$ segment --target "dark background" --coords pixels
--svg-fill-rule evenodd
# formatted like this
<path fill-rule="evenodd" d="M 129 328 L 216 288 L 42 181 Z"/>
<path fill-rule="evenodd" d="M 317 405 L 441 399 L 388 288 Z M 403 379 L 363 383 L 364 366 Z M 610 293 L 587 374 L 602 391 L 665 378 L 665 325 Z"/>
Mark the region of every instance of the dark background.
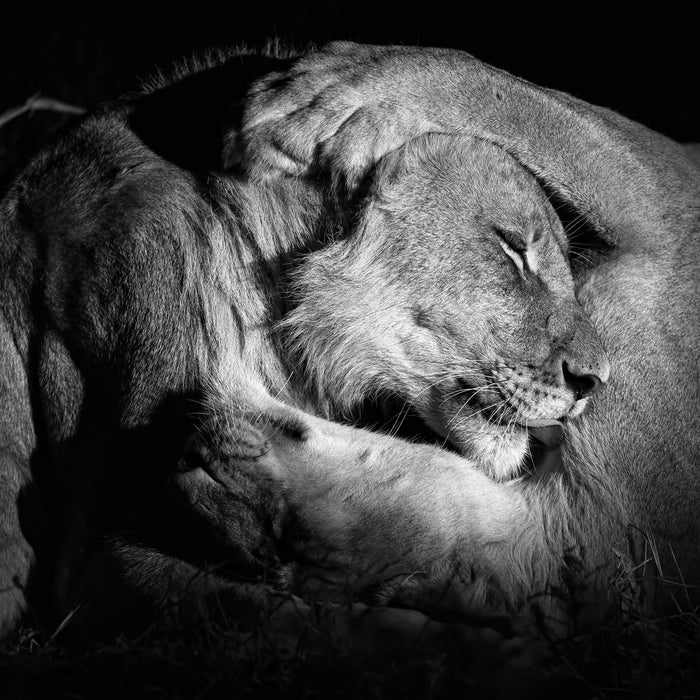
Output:
<path fill-rule="evenodd" d="M 138 86 L 138 79 L 147 77 L 155 65 L 166 65 L 175 59 L 210 46 L 240 44 L 259 46 L 273 36 L 302 47 L 340 37 L 369 42 L 451 46 L 465 49 L 480 58 L 540 84 L 568 91 L 590 102 L 607 105 L 679 140 L 700 140 L 700 101 L 697 96 L 697 22 L 691 18 L 691 5 L 611 3 L 460 2 L 445 3 L 423 0 L 422 6 L 391 0 L 371 3 L 334 0 L 324 3 L 201 0 L 197 2 L 130 0 L 97 0 L 89 4 L 64 0 L 26 0 L 0 11 L 0 114 L 37 93 L 88 108 Z M 52 113 L 35 112 L 12 121 L 0 130 L 0 184 L 65 118 Z"/>

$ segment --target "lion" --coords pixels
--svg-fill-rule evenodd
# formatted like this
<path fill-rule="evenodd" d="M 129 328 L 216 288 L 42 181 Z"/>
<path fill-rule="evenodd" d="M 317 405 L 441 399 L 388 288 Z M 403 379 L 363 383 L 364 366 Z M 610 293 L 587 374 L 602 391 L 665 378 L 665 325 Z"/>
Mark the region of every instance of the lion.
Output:
<path fill-rule="evenodd" d="M 196 72 L 88 119 L 32 162 L 11 187 L 0 208 L 2 252 L 2 469 L 2 630 L 10 629 L 29 606 L 37 610 L 44 578 L 58 618 L 82 602 L 93 621 L 120 628 L 149 619 L 143 611 L 165 606 L 175 594 L 191 600 L 213 595 L 233 607 L 256 608 L 262 588 L 236 579 L 284 559 L 290 588 L 299 580 L 341 580 L 363 590 L 379 581 L 384 601 L 420 598 L 423 588 L 455 579 L 457 601 L 516 606 L 575 571 L 609 564 L 612 544 L 641 528 L 672 544 L 682 566 L 693 562 L 692 477 L 693 436 L 679 430 L 694 416 L 686 388 L 691 371 L 690 340 L 663 334 L 693 319 L 692 268 L 669 275 L 674 256 L 686 261 L 696 172 L 673 143 L 609 113 L 530 86 L 454 52 L 336 46 L 298 59 L 239 58 Z M 520 327 L 522 346 L 537 332 L 550 339 L 550 358 L 534 345 L 527 374 L 493 366 L 509 394 L 554 386 L 558 390 L 531 409 L 511 401 L 503 415 L 478 402 L 481 375 L 462 376 L 454 396 L 408 397 L 436 431 L 469 456 L 331 422 L 338 398 L 314 395 L 320 381 L 345 379 L 333 351 L 357 352 L 357 325 L 340 328 L 345 347 L 324 348 L 333 371 L 321 375 L 293 332 L 294 318 L 311 330 L 321 311 L 313 296 L 336 267 L 330 252 L 368 206 L 376 219 L 393 216 L 408 231 L 413 222 L 381 202 L 383 178 L 402 187 L 401 159 L 449 151 L 428 133 L 445 131 L 461 140 L 474 136 L 532 197 L 527 206 L 554 227 L 546 239 L 557 283 L 552 319 L 535 307 L 525 333 L 519 311 L 463 336 L 436 306 L 415 305 L 408 319 L 423 341 L 400 343 L 405 308 L 387 358 L 399 362 L 398 390 L 409 369 L 431 369 L 426 352 L 444 351 L 440 370 L 460 337 L 475 337 L 486 356 L 494 347 L 483 340 Z M 566 242 L 523 166 L 591 225 L 595 264 L 580 267 L 573 282 L 562 263 Z M 529 279 L 537 233 L 520 238 L 500 222 L 490 239 L 508 273 Z M 651 250 L 674 282 L 674 296 L 639 284 Z M 216 421 L 188 449 L 178 471 L 171 473 L 203 400 Z M 465 89 L 452 91 L 462 72 L 485 92 L 484 110 L 469 111 Z M 630 299 L 644 293 L 663 307 L 641 319 L 629 318 Z M 652 468 L 669 461 L 677 466 L 677 493 Z M 667 236 L 668 246 L 637 243 L 654 223 Z M 623 421 L 642 400 L 644 435 Z M 223 556 L 232 565 L 206 577 L 198 573 Z M 362 278 L 349 301 L 369 303 Z M 221 516 L 213 519 L 196 506 L 205 497 Z M 409 86 L 417 101 L 400 108 L 401 88 Z M 372 393 L 386 380 L 381 354 Z M 419 573 L 425 563 L 427 575 L 406 586 L 406 572 Z M 389 256 L 402 248 L 396 241 L 374 254 Z M 654 382 L 640 397 L 641 374 Z M 182 513 L 182 498 L 194 511 L 192 520 Z M 546 135 L 531 127 L 546 117 Z M 293 273 L 306 260 L 309 277 Z M 593 322 L 575 305 L 574 290 Z M 365 201 L 364 183 L 377 188 Z M 599 171 L 592 156 L 608 159 Z M 663 365 L 664 351 L 677 362 Z M 596 522 L 584 517 L 595 506 Z M 450 193 L 451 179 L 437 192 Z"/>
<path fill-rule="evenodd" d="M 489 501 L 492 479 L 509 479 L 528 451 L 528 436 L 561 431 L 558 421 L 577 415 L 607 380 L 610 369 L 602 346 L 576 299 L 562 225 L 536 181 L 505 151 L 481 139 L 428 136 L 383 159 L 364 198 L 344 197 L 320 179 L 250 177 L 230 164 L 236 135 L 226 130 L 216 152 L 214 126 L 231 118 L 230 107 L 260 75 L 292 65 L 288 61 L 250 55 L 203 67 L 89 117 L 32 161 L 11 186 L 0 207 L 2 282 L 2 557 L 0 561 L 0 630 L 7 633 L 28 611 L 57 622 L 70 616 L 69 628 L 90 635 L 141 629 L 174 599 L 195 609 L 211 598 L 242 615 L 290 600 L 254 577 L 291 578 L 289 560 L 281 551 L 292 516 L 282 466 L 264 435 L 287 439 L 310 467 L 319 457 L 350 473 L 378 460 L 415 466 L 465 463 L 484 487 L 482 506 Z M 366 401 L 387 395 L 411 402 L 435 430 L 471 457 L 333 422 Z M 218 516 L 227 529 L 218 539 L 198 510 L 207 494 L 219 495 L 195 477 L 220 452 L 193 438 L 174 474 L 188 432 L 217 435 L 198 415 L 220 416 L 224 405 L 238 467 L 220 478 L 227 491 Z M 189 516 L 181 508 L 201 489 Z M 191 115 L 192 95 L 205 113 Z M 293 599 L 285 626 L 301 606 Z M 417 629 L 425 620 L 409 616 Z M 242 94 L 225 93 L 234 84 Z"/>
<path fill-rule="evenodd" d="M 386 158 L 430 134 L 479 137 L 509 152 L 573 216 L 571 237 L 584 235 L 592 263 L 576 269 L 575 292 L 610 358 L 610 384 L 577 419 L 564 421 L 560 457 L 527 474 L 517 434 L 505 450 L 492 451 L 488 439 L 463 438 L 436 417 L 425 386 L 407 400 L 470 460 L 426 449 L 417 466 L 405 451 L 370 453 L 340 469 L 323 447 L 326 428 L 310 418 L 303 419 L 305 445 L 282 434 L 262 431 L 270 466 L 292 513 L 292 524 L 283 536 L 298 563 L 289 572 L 289 585 L 304 590 L 309 581 L 325 589 L 346 588 L 400 604 L 419 605 L 429 590 L 451 607 L 521 610 L 539 596 L 587 587 L 599 601 L 609 593 L 608 580 L 617 571 L 642 584 L 647 603 L 694 604 L 700 579 L 698 512 L 700 492 L 698 412 L 698 352 L 700 251 L 698 247 L 700 173 L 688 149 L 615 113 L 530 84 L 453 50 L 363 46 L 338 43 L 300 59 L 286 72 L 274 73 L 253 86 L 238 146 L 248 173 L 274 181 L 279 177 L 328 177 L 341 192 L 357 192 Z M 410 375 L 410 348 L 424 348 L 414 337 L 402 344 L 403 322 L 384 330 L 380 369 L 369 370 L 345 308 L 364 292 L 358 283 L 343 293 L 347 266 L 352 286 L 353 266 L 348 258 L 338 265 L 323 258 L 319 281 L 301 283 L 316 296 L 324 284 L 333 291 L 341 339 L 318 340 L 306 359 L 309 366 L 347 341 L 358 348 L 358 370 L 377 385 L 402 383 L 386 366 L 387 357 Z M 175 479 L 212 532 L 225 537 L 230 497 L 224 476 L 240 457 L 214 449 L 206 463 L 183 472 Z M 387 244 L 389 267 L 400 275 L 408 268 L 425 265 L 430 255 L 410 238 Z M 483 379 L 478 363 L 454 390 L 463 404 Z M 354 384 L 351 366 L 328 372 L 320 363 L 320 380 L 342 388 L 344 377 Z M 322 314 L 300 310 L 291 318 L 310 318 L 303 333 L 322 336 Z M 591 390 L 607 378 L 608 367 L 589 363 L 584 384 Z M 405 214 L 406 228 L 419 219 L 427 232 L 445 222 L 431 207 L 424 219 Z M 426 314 L 422 305 L 414 321 L 430 331 L 441 325 L 439 309 Z M 450 344 L 442 344 L 445 364 L 433 377 L 437 383 L 454 372 Z M 478 456 L 504 461 L 485 472 Z M 489 375 L 499 389 L 514 373 Z M 430 272 L 437 287 L 446 283 L 441 268 Z M 450 276 L 461 273 L 440 256 Z M 498 429 L 487 412 L 487 431 Z M 449 208 L 448 220 L 461 220 Z M 456 423 L 459 409 L 447 420 Z"/>

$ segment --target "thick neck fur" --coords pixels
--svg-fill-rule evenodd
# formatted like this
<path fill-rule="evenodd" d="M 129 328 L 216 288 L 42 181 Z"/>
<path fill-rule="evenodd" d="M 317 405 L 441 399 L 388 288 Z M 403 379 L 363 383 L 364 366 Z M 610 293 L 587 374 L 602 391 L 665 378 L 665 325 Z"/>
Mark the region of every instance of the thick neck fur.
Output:
<path fill-rule="evenodd" d="M 317 305 L 301 303 L 292 310 L 281 325 L 285 346 L 290 356 L 294 358 L 304 377 L 304 392 L 320 414 L 326 417 L 348 417 L 362 401 L 374 398 L 381 392 L 382 376 L 381 368 L 384 363 L 391 363 L 392 348 L 387 347 L 384 358 L 374 347 L 367 324 L 363 324 L 364 310 L 369 314 L 377 311 L 364 304 L 359 292 L 350 309 L 346 299 L 334 299 L 332 295 L 325 296 L 326 307 L 321 311 Z"/>
<path fill-rule="evenodd" d="M 387 281 L 372 272 L 373 245 L 345 246 L 342 241 L 332 242 L 333 235 L 342 227 L 342 215 L 321 189 L 295 179 L 283 179 L 249 183 L 231 178 L 219 178 L 210 183 L 211 213 L 205 239 L 204 274 L 197 275 L 204 286 L 198 297 L 204 309 L 206 354 L 214 364 L 200 369 L 199 376 L 208 382 L 214 376 L 216 386 L 208 387 L 216 396 L 240 394 L 246 402 L 259 386 L 271 396 L 317 414 L 334 418 L 350 415 L 361 402 L 375 398 L 385 385 L 395 388 L 403 361 L 391 331 L 396 329 L 397 320 L 376 298 L 395 299 L 397 293 L 385 288 Z"/>
<path fill-rule="evenodd" d="M 401 295 L 372 263 L 373 245 L 345 246 L 340 241 L 306 257 L 292 275 L 290 288 L 294 304 L 279 326 L 287 353 L 300 367 L 305 379 L 304 390 L 321 414 L 331 418 L 348 417 L 364 401 L 376 399 L 386 391 L 395 394 L 402 383 L 409 384 L 408 369 L 396 336 L 403 321 L 399 312 Z"/>
<path fill-rule="evenodd" d="M 221 177 L 208 183 L 211 207 L 203 244 L 197 247 L 203 259 L 195 262 L 200 271 L 191 277 L 202 284 L 196 296 L 202 308 L 203 333 L 206 350 L 200 357 L 207 357 L 212 365 L 201 367 L 199 373 L 202 378 L 216 377 L 216 381 L 230 387 L 240 387 L 241 383 L 262 384 L 265 389 L 282 400 L 307 406 L 299 370 L 290 366 L 276 328 L 285 313 L 289 301 L 286 281 L 290 270 L 301 256 L 319 246 L 326 234 L 329 215 L 322 191 L 296 180 L 286 179 L 252 183 Z"/>

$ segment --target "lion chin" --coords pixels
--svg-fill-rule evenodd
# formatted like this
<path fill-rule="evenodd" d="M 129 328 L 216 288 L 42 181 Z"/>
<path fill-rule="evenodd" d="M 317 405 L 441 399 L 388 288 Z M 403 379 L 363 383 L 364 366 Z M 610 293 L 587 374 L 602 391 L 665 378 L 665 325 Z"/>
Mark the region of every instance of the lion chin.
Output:
<path fill-rule="evenodd" d="M 448 441 L 456 451 L 471 461 L 491 478 L 497 481 L 506 481 L 522 475 L 523 471 L 529 470 L 528 459 L 530 455 L 528 431 L 514 422 L 506 426 L 481 419 L 461 422 L 447 430 L 441 420 L 427 419 L 426 422 L 432 430 Z"/>
<path fill-rule="evenodd" d="M 498 481 L 505 481 L 520 475 L 523 470 L 528 452 L 528 440 L 527 431 L 517 426 L 505 430 L 502 426 L 490 425 L 482 431 L 470 437 L 466 449 L 462 448 L 465 455 L 472 457 L 480 468 L 492 478 Z"/>

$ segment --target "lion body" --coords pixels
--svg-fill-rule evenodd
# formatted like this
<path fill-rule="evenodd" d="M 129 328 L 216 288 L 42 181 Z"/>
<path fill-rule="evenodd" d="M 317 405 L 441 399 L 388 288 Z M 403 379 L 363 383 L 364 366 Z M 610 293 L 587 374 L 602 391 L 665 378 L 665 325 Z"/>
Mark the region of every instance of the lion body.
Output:
<path fill-rule="evenodd" d="M 622 173 L 642 173 L 629 189 L 644 197 L 633 227 L 624 219 L 633 209 L 617 190 L 600 193 L 594 180 L 588 186 L 614 220 L 615 251 L 576 278 L 577 294 L 612 360 L 613 379 L 582 416 L 568 425 L 561 471 L 498 485 L 472 462 L 442 451 L 335 424 L 312 416 L 356 389 L 354 382 L 317 392 L 298 376 L 274 329 L 289 310 L 281 290 L 291 263 L 326 239 L 334 208 L 325 190 L 298 179 L 248 179 L 210 173 L 196 146 L 183 155 L 156 130 L 163 110 L 183 109 L 182 127 L 202 126 L 185 108 L 198 84 L 196 79 L 180 92 L 167 87 L 134 105 L 92 117 L 34 161 L 12 186 L 0 209 L 2 336 L 0 391 L 1 562 L 0 630 L 10 629 L 28 605 L 36 605 L 33 588 L 50 587 L 59 616 L 99 591 L 105 603 L 95 614 L 121 615 L 112 602 L 119 595 L 137 618 L 141 604 L 157 606 L 188 586 L 209 550 L 167 494 L 163 483 L 191 427 L 192 402 L 216 386 L 226 400 L 247 410 L 287 410 L 303 427 L 304 440 L 274 430 L 269 469 L 241 478 L 240 486 L 251 510 L 217 526 L 234 530 L 229 541 L 245 541 L 271 507 L 268 482 L 279 482 L 318 540 L 306 542 L 322 570 L 329 550 L 339 556 L 333 565 L 343 580 L 355 571 L 372 584 L 382 583 L 384 600 L 420 598 L 423 587 L 438 586 L 457 572 L 462 604 L 484 605 L 497 594 L 509 609 L 565 577 L 571 554 L 587 570 L 615 562 L 611 550 L 636 527 L 660 540 L 659 563 L 676 557 L 687 580 L 695 580 L 698 499 L 697 386 L 688 387 L 688 377 L 698 378 L 693 319 L 697 319 L 696 170 L 676 171 L 675 147 L 640 127 L 616 123 L 606 135 L 625 155 Z M 391 569 L 395 578 L 424 567 L 430 574 L 415 587 L 380 578 L 397 550 L 408 547 L 415 553 Z M 598 340 L 587 329 L 579 350 L 582 365 L 593 366 L 600 358 L 584 355 Z M 338 302 L 317 285 L 308 298 L 327 308 Z M 203 80 L 205 94 L 222 94 L 228 86 L 220 78 Z M 531 170 L 549 181 L 551 167 L 531 164 L 513 149 Z M 131 549 L 108 547 L 114 533 L 125 538 Z M 435 316 L 422 310 L 413 319 L 433 325 Z M 222 115 L 207 115 L 209 128 Z M 589 323 L 576 311 L 578 327 Z M 197 175 L 204 166 L 208 185 Z M 385 350 L 395 359 L 395 343 Z"/>

